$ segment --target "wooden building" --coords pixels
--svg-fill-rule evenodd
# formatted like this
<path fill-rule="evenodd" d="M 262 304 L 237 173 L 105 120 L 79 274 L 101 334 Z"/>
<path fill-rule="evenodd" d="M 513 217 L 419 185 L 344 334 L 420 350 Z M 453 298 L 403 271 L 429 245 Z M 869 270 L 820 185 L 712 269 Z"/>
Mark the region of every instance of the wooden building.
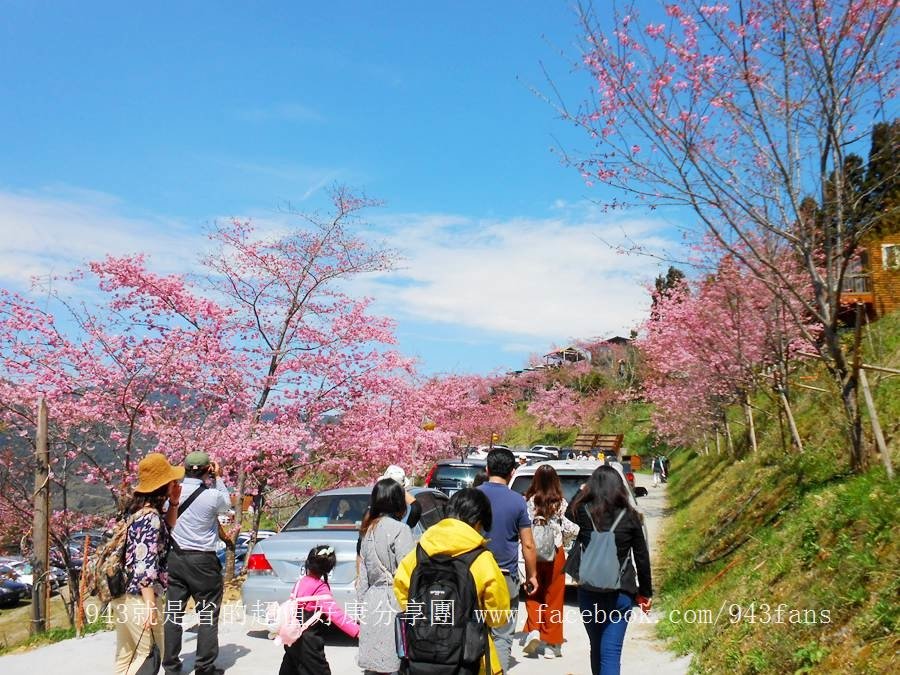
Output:
<path fill-rule="evenodd" d="M 900 308 L 900 232 L 873 237 L 864 245 L 865 251 L 848 267 L 841 293 L 841 303 L 849 308 L 859 302 L 863 303 L 870 318 L 876 319 Z"/>

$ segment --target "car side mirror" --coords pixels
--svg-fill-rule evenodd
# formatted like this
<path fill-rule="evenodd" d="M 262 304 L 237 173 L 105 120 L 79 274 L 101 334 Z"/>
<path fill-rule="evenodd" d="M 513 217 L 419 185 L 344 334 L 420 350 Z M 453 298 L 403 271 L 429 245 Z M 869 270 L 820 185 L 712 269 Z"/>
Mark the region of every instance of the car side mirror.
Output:
<path fill-rule="evenodd" d="M 635 497 L 643 497 L 647 495 L 648 494 L 648 490 L 644 487 L 636 487 L 634 490 Z"/>

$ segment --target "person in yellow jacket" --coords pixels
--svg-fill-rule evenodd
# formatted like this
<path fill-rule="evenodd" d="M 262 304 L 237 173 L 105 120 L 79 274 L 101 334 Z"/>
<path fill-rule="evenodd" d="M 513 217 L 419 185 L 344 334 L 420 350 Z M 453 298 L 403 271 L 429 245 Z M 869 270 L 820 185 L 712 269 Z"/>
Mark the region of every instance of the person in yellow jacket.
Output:
<path fill-rule="evenodd" d="M 454 494 L 448 504 L 446 517 L 425 531 L 418 543 L 429 556 L 444 555 L 455 557 L 469 552 L 487 542 L 481 533 L 491 526 L 491 505 L 484 493 L 472 488 L 467 488 Z M 509 619 L 510 599 L 506 582 L 492 553 L 486 549 L 471 564 L 470 571 L 474 580 L 478 601 L 478 610 L 484 610 L 485 621 L 489 627 L 505 625 Z M 415 548 L 399 563 L 394 580 L 394 591 L 402 611 L 406 611 L 412 574 L 417 564 Z M 492 639 L 488 634 L 488 644 L 490 668 L 488 672 L 483 658 L 480 670 L 480 675 L 502 675 L 502 671 Z"/>

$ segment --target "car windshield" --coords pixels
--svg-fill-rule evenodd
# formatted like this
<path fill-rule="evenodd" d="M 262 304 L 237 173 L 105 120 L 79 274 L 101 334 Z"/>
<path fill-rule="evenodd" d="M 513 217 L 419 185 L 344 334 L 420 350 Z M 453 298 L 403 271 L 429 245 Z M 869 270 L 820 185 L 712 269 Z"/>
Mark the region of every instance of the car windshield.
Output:
<path fill-rule="evenodd" d="M 571 503 L 580 488 L 588 479 L 588 475 L 582 474 L 571 474 L 559 473 L 563 494 L 566 500 Z M 515 478 L 511 485 L 511 489 L 523 495 L 524 495 L 531 484 L 533 475 L 522 475 Z"/>
<path fill-rule="evenodd" d="M 335 495 L 317 495 L 304 505 L 291 519 L 284 528 L 285 531 L 296 530 L 358 529 L 369 503 L 369 495 L 365 494 L 343 495 Z"/>

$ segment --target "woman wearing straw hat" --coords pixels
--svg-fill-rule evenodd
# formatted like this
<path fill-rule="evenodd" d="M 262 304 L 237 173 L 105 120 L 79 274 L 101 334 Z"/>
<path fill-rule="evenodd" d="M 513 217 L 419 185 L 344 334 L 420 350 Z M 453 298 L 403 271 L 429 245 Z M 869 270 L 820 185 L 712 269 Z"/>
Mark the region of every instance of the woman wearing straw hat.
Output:
<path fill-rule="evenodd" d="M 158 601 L 167 584 L 165 560 L 168 547 L 169 530 L 175 523 L 181 490 L 179 482 L 184 476 L 184 467 L 172 467 L 161 453 L 150 453 L 138 463 L 138 480 L 130 506 L 126 537 L 124 568 L 127 579 L 125 594 L 112 601 L 116 616 L 117 649 L 115 671 L 116 675 L 135 675 L 149 658 L 149 671 L 158 672 L 163 642 L 163 628 Z"/>

